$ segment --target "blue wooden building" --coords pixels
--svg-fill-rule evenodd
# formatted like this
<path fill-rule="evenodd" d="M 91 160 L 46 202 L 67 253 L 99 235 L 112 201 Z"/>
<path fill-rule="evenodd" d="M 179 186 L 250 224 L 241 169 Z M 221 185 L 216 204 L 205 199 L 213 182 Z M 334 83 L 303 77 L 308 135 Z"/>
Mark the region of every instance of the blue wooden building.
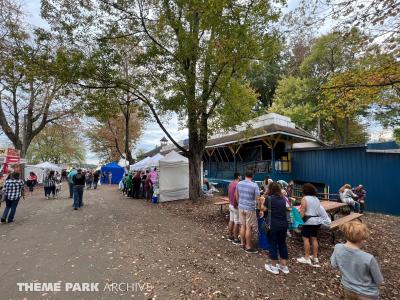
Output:
<path fill-rule="evenodd" d="M 309 133 L 295 125 L 289 118 L 275 114 L 266 114 L 252 121 L 251 129 L 244 126 L 239 127 L 232 131 L 210 137 L 203 158 L 203 174 L 212 182 L 218 183 L 219 187 L 226 191 L 229 183 L 232 179 L 235 172 L 244 173 L 247 168 L 251 168 L 255 173 L 254 181 L 263 181 L 267 175 L 274 180 L 294 180 L 296 188 L 300 188 L 303 183 L 310 182 L 316 185 L 320 192 L 332 194 L 337 194 L 340 187 L 346 183 L 354 186 L 362 183 L 367 191 L 366 210 L 381 213 L 400 215 L 400 148 L 395 142 L 364 145 L 348 145 L 337 147 L 329 147 Z M 174 149 L 174 146 L 161 146 L 145 154 L 149 156 L 159 153 L 164 154 Z M 181 146 L 188 146 L 184 142 Z"/>
<path fill-rule="evenodd" d="M 309 148 L 292 150 L 292 169 L 291 178 L 298 183 L 312 182 L 320 186 L 324 186 L 329 193 L 337 193 L 339 188 L 344 184 L 348 183 L 353 186 L 361 184 L 367 189 L 366 210 L 381 213 L 400 215 L 400 150 L 398 145 L 394 143 L 377 143 L 379 144 L 361 145 L 349 145 L 338 147 Z"/>

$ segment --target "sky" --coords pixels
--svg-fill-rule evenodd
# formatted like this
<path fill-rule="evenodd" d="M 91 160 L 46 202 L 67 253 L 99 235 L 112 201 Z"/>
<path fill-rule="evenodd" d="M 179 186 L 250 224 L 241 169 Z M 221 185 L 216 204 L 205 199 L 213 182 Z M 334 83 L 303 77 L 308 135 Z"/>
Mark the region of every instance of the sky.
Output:
<path fill-rule="evenodd" d="M 147 122 L 143 129 L 143 133 L 134 150 L 134 154 L 141 150 L 147 151 L 151 150 L 160 144 L 160 139 L 165 135 L 156 122 Z M 48 27 L 48 23 L 40 17 L 40 0 L 25 0 L 23 3 L 23 8 L 27 15 L 27 22 L 35 26 Z M 175 140 L 179 141 L 187 138 L 187 129 L 179 129 L 178 120 L 176 115 L 173 114 L 163 118 L 163 123 Z M 369 128 L 370 136 L 370 140 L 389 139 L 392 133 L 391 131 L 385 131 L 379 126 L 376 125 Z M 98 160 L 93 152 L 91 152 L 89 147 L 87 144 L 87 163 L 97 164 Z M 288 0 L 288 9 L 291 10 L 298 6 L 299 0 Z M 5 144 L 9 141 L 4 136 L 0 136 L 0 144 Z M 320 30 L 321 31 L 325 32 L 329 30 L 329 23 Z"/>

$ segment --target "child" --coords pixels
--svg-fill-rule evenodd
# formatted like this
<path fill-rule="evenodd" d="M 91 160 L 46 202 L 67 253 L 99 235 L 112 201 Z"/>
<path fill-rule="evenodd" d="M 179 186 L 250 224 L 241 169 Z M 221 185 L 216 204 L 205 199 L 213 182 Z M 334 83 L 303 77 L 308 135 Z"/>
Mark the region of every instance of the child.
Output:
<path fill-rule="evenodd" d="M 340 230 L 344 233 L 347 241 L 345 244 L 337 244 L 331 257 L 331 263 L 334 268 L 338 268 L 340 271 L 342 276 L 341 283 L 344 289 L 345 297 L 347 299 L 356 300 L 379 299 L 379 287 L 383 282 L 383 277 L 380 271 L 379 266 L 374 256 L 359 249 L 369 236 L 367 226 L 357 221 L 351 221 L 340 226 Z"/>

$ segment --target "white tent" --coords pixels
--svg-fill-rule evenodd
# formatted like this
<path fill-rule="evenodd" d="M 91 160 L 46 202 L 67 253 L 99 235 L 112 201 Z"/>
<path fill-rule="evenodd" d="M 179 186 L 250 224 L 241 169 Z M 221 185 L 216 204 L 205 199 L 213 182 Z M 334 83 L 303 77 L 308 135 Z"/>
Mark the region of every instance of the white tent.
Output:
<path fill-rule="evenodd" d="M 121 158 L 118 163 L 119 166 L 124 167 L 128 167 L 129 165 L 129 161 L 123 158 Z"/>
<path fill-rule="evenodd" d="M 159 165 L 159 161 L 163 158 L 165 157 L 159 153 L 155 155 L 147 162 L 145 167 L 158 167 Z"/>
<path fill-rule="evenodd" d="M 35 165 L 35 167 L 40 168 L 46 170 L 51 170 L 60 172 L 62 170 L 58 165 L 48 162 L 45 162 Z"/>
<path fill-rule="evenodd" d="M 142 160 L 130 166 L 130 170 L 132 171 L 136 171 L 141 170 L 141 169 L 146 167 L 146 165 L 151 159 L 151 157 L 147 157 Z"/>
<path fill-rule="evenodd" d="M 38 183 L 43 183 L 43 180 L 46 174 L 46 170 L 35 166 L 36 165 L 26 165 L 24 169 L 24 179 L 26 179 L 29 177 L 29 173 L 32 172 L 33 172 L 36 174 Z"/>
<path fill-rule="evenodd" d="M 189 166 L 187 158 L 179 154 L 174 151 L 172 151 L 163 158 L 159 160 L 159 192 L 160 196 L 159 201 L 163 202 L 189 198 Z"/>
<path fill-rule="evenodd" d="M 46 175 L 47 171 L 57 171 L 61 174 L 62 168 L 55 164 L 48 162 L 44 162 L 36 165 L 26 165 L 24 171 L 24 175 L 25 179 L 29 176 L 29 172 L 33 172 L 37 175 L 37 179 L 39 183 L 42 183 Z"/>

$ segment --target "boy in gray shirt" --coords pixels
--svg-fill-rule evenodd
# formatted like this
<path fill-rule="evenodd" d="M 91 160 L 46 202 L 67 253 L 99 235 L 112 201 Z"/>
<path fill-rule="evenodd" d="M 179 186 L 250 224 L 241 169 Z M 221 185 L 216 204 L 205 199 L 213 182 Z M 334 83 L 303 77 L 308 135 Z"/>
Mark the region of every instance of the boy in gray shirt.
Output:
<path fill-rule="evenodd" d="M 345 235 L 347 242 L 344 244 L 337 244 L 331 257 L 331 265 L 340 270 L 342 276 L 341 281 L 345 293 L 346 299 L 357 299 L 361 300 L 368 299 L 379 299 L 379 287 L 383 282 L 383 278 L 378 264 L 374 256 L 359 249 L 363 242 L 368 238 L 369 234 L 366 225 L 356 221 L 343 224 L 340 229 Z"/>

